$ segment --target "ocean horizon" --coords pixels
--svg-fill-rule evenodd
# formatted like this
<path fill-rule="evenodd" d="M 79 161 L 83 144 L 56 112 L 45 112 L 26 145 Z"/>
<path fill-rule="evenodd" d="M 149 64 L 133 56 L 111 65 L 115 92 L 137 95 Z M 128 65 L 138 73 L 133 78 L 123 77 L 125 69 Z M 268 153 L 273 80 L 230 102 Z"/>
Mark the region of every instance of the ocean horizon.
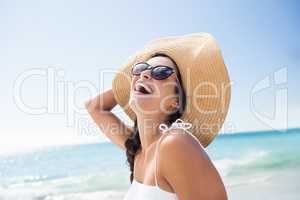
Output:
<path fill-rule="evenodd" d="M 109 141 L 98 143 L 52 146 L 25 152 L 18 152 L 11 154 L 0 154 L 0 200 L 59 200 L 63 199 L 82 200 L 109 199 L 122 200 L 130 185 L 129 177 L 130 173 L 126 158 L 125 152 Z M 229 199 L 253 199 L 264 199 L 293 200 L 300 199 L 300 127 L 279 131 L 256 131 L 227 134 L 221 134 L 206 148 L 207 152 L 223 179 Z"/>

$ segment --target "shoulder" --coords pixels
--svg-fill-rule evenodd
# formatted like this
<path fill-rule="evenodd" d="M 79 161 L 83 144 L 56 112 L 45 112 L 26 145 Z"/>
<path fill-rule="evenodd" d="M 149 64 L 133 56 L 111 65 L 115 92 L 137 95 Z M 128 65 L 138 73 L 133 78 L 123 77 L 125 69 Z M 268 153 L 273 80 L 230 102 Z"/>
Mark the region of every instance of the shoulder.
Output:
<path fill-rule="evenodd" d="M 184 130 L 182 129 L 173 129 L 165 133 L 165 138 L 161 141 L 160 148 L 160 153 L 165 155 L 167 159 L 171 159 L 176 156 L 178 157 L 178 154 L 182 156 L 186 156 L 195 155 L 195 154 L 202 157 L 207 157 L 207 155 L 205 151 L 203 146 L 201 144 L 196 138 L 196 137 L 190 134 Z"/>
<path fill-rule="evenodd" d="M 198 140 L 184 130 L 174 130 L 167 131 L 165 138 L 161 141 L 160 154 L 160 159 L 161 174 L 173 188 L 176 193 L 183 199 L 226 199 L 226 192 L 220 176 L 203 147 L 198 141 Z M 202 191 L 198 189 L 202 187 Z"/>
<path fill-rule="evenodd" d="M 179 169 L 181 164 L 183 164 L 185 169 L 188 170 L 190 166 L 191 168 L 197 164 L 198 169 L 200 167 L 206 168 L 213 165 L 211 161 L 204 148 L 198 140 L 190 134 L 184 130 L 180 129 L 174 129 L 164 133 L 165 135 L 161 143 L 159 149 L 160 159 L 162 171 L 167 171 L 167 173 L 177 173 L 177 170 L 183 170 L 183 168 Z"/>

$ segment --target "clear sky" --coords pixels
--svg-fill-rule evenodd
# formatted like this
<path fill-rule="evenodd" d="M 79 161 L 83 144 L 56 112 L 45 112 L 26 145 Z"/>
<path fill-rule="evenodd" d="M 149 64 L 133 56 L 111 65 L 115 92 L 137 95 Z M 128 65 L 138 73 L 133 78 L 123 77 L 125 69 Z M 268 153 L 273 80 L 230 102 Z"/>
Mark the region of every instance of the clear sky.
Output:
<path fill-rule="evenodd" d="M 111 87 L 112 74 L 108 74 L 99 81 L 99 72 L 104 69 L 117 70 L 126 59 L 150 40 L 157 37 L 186 34 L 196 32 L 209 32 L 218 40 L 232 81 L 232 99 L 229 113 L 222 132 L 233 132 L 278 129 L 300 126 L 300 97 L 299 93 L 300 57 L 300 2 L 295 0 L 279 1 L 272 0 L 252 1 L 222 1 L 212 0 L 202 1 L 198 0 L 190 1 L 88 1 L 0 1 L 0 40 L 1 94 L 0 103 L 1 107 L 0 124 L 0 146 L 6 144 L 10 148 L 15 148 L 19 145 L 30 146 L 37 143 L 51 144 L 94 140 L 94 137 L 77 138 L 79 129 L 84 131 L 82 135 L 88 132 L 97 132 L 96 127 L 88 128 L 83 124 L 90 124 L 90 119 L 83 109 L 83 102 L 98 92 Z M 58 94 L 53 97 L 47 88 L 48 79 L 43 73 L 50 74 L 55 73 L 54 92 L 63 87 L 69 89 L 62 94 Z M 40 114 L 29 113 L 18 101 L 21 97 L 25 107 L 44 107 Z M 34 71 L 41 75 L 19 80 L 23 75 Z M 51 106 L 59 106 L 61 111 L 53 110 Z M 94 84 L 94 89 L 86 88 Z M 74 112 L 74 105 L 79 108 Z M 104 85 L 98 83 L 104 80 Z"/>

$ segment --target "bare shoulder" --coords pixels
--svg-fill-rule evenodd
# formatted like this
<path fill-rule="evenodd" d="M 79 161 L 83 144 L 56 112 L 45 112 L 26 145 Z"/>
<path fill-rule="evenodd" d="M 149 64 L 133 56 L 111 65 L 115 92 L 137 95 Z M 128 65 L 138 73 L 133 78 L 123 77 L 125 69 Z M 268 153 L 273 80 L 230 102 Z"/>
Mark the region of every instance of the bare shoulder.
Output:
<path fill-rule="evenodd" d="M 198 140 L 194 136 L 182 129 L 173 129 L 164 134 L 166 134 L 166 135 L 160 145 L 161 145 L 161 153 L 167 154 L 168 155 L 168 159 L 172 159 L 173 156 L 178 156 L 178 152 L 182 155 L 192 155 L 196 154 L 199 156 L 203 157 L 203 159 L 209 159 L 206 152 L 204 148 Z"/>
<path fill-rule="evenodd" d="M 160 153 L 160 161 L 161 173 L 181 199 L 188 199 L 192 200 L 201 199 L 218 199 L 223 200 L 227 199 L 225 189 L 223 183 L 219 174 L 203 147 L 197 139 L 184 130 L 178 129 L 174 129 L 167 132 L 164 139 L 161 141 L 159 153 Z"/>

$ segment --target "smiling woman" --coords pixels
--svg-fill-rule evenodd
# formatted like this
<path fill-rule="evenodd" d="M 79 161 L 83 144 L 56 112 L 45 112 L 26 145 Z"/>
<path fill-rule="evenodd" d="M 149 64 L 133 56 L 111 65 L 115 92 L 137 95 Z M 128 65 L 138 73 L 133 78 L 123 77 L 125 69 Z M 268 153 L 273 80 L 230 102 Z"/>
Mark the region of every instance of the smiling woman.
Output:
<path fill-rule="evenodd" d="M 250 0 L 246 1 L 192 0 L 180 1 L 142 0 L 132 5 L 125 1 L 114 3 L 110 1 L 18 1 L 0 0 L 0 66 L 2 70 L 0 89 L 1 93 L 0 140 L 0 200 L 31 200 L 35 199 L 54 200 L 121 200 L 129 189 L 142 200 L 146 198 L 159 199 L 177 198 L 186 200 L 185 194 L 193 194 L 198 199 L 204 199 L 195 190 L 211 194 L 214 187 L 224 189 L 209 182 L 204 186 L 198 182 L 202 174 L 189 174 L 194 171 L 201 171 L 205 162 L 209 167 L 209 161 L 200 156 L 206 152 L 222 176 L 229 199 L 254 200 L 262 199 L 266 196 L 273 200 L 300 200 L 300 129 L 293 130 L 300 127 L 300 77 L 300 25 L 300 1 Z M 227 111 L 229 93 L 219 50 L 210 34 L 200 33 L 182 37 L 175 34 L 210 30 L 222 46 L 234 87 L 230 112 L 222 126 L 222 122 Z M 176 149 L 178 143 L 172 141 L 188 131 L 204 146 L 190 149 L 184 147 Z M 150 67 L 138 74 L 131 75 L 132 68 L 137 62 Z M 89 114 L 83 110 L 83 101 L 94 93 L 98 95 L 87 104 Z M 178 69 L 166 79 L 159 80 L 170 72 L 158 65 Z M 136 75 L 135 90 L 142 93 L 135 93 L 130 87 Z M 172 78 L 179 73 L 182 80 L 175 83 Z M 169 117 L 158 121 L 159 112 Z M 186 103 L 181 100 L 181 91 L 185 91 Z M 182 116 L 177 115 L 175 109 L 183 109 Z M 151 37 L 167 36 L 147 42 Z M 207 173 L 211 181 L 216 181 L 213 175 Z M 169 160 L 174 153 L 179 156 Z M 189 182 L 191 175 L 196 182 Z M 189 155 L 196 151 L 201 155 Z"/>
<path fill-rule="evenodd" d="M 179 199 L 200 200 L 226 200 L 227 196 L 224 185 L 217 171 L 204 149 L 215 137 L 222 125 L 228 110 L 230 95 L 230 87 L 228 74 L 222 56 L 214 38 L 206 33 L 197 33 L 182 36 L 161 38 L 154 40 L 149 43 L 123 66 L 121 71 L 114 77 L 112 89 L 97 97 L 87 104 L 87 108 L 95 121 L 112 141 L 125 150 L 131 173 L 130 178 L 132 184 L 125 196 L 124 200 L 142 199 L 147 200 L 174 200 Z M 113 114 L 109 111 L 117 104 L 121 105 L 129 116 L 134 122 L 134 127 L 127 127 Z M 114 130 L 110 128 L 112 124 L 116 124 L 119 128 Z M 203 98 L 197 99 L 201 94 Z M 191 132 L 186 129 L 191 128 Z"/>

